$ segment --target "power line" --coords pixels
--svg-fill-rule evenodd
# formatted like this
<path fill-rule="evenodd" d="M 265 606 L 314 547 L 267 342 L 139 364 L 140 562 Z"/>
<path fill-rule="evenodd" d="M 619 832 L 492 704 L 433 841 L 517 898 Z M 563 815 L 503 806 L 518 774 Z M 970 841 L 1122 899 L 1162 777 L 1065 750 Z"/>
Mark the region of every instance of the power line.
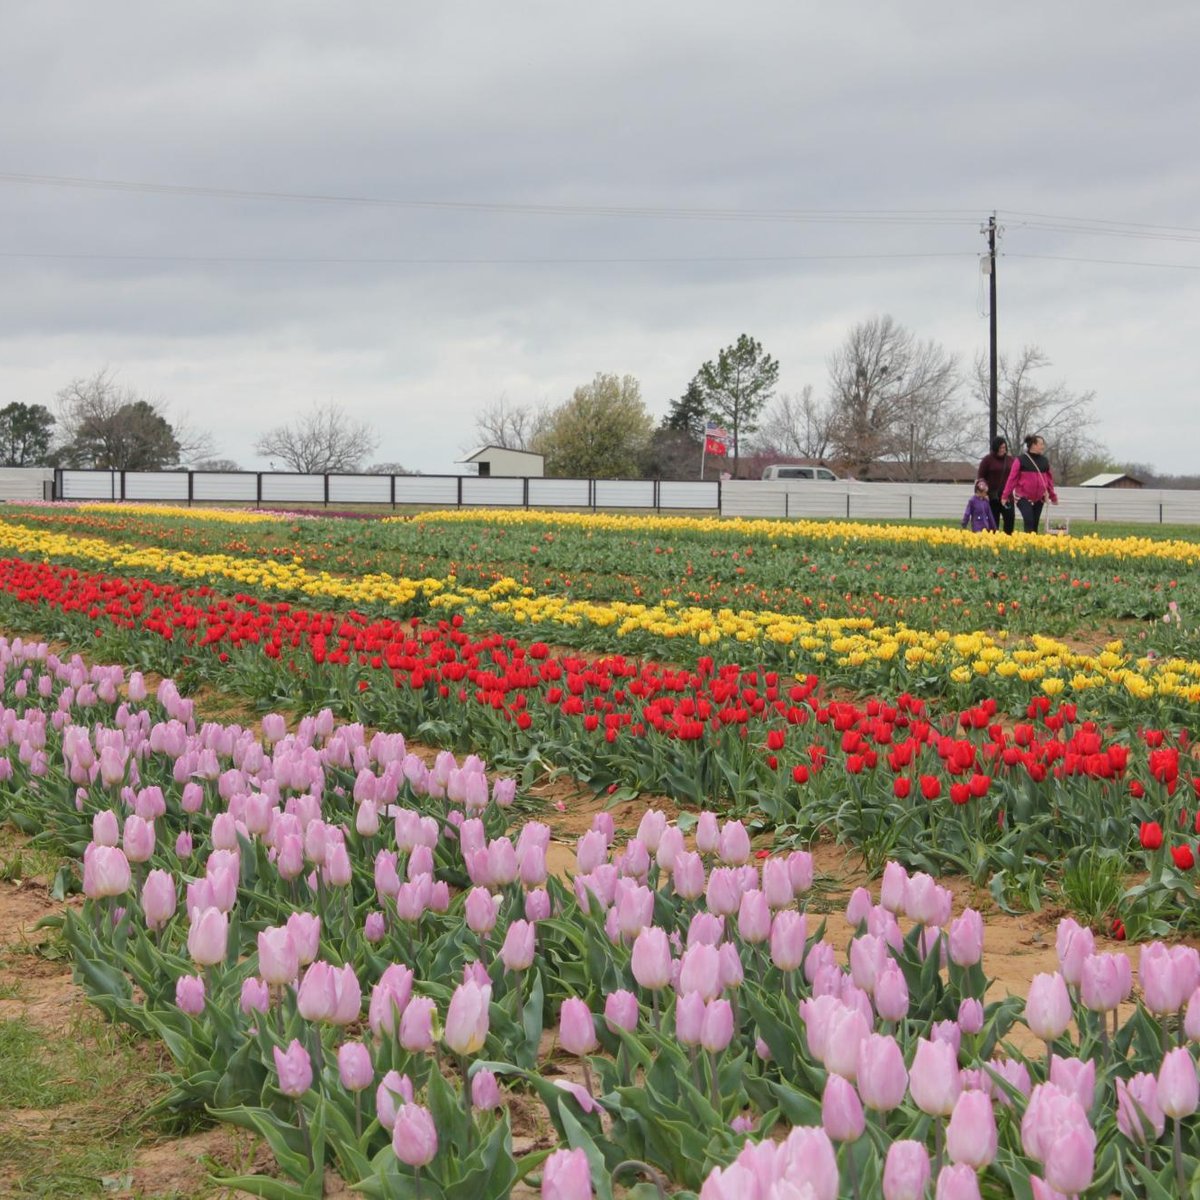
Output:
<path fill-rule="evenodd" d="M 431 210 L 483 212 L 543 216 L 621 217 L 694 220 L 903 224 L 971 224 L 975 220 L 966 209 L 864 210 L 842 209 L 764 209 L 510 203 L 504 202 L 435 200 L 244 189 L 65 176 L 0 172 L 0 183 L 171 196 L 388 207 Z"/>
<path fill-rule="evenodd" d="M 1054 261 L 1074 262 L 1101 265 L 1172 269 L 1178 270 L 1200 271 L 1200 264 L 1191 264 L 1141 261 L 1137 260 L 1115 260 L 1086 257 L 1018 252 L 1005 252 L 1004 257 L 1027 259 L 1042 259 Z"/>
<path fill-rule="evenodd" d="M 78 261 L 173 262 L 203 264 L 314 265 L 529 265 L 581 264 L 588 265 L 617 264 L 767 263 L 813 261 L 915 259 L 978 257 L 974 252 L 963 251 L 791 255 L 608 257 L 362 257 L 324 257 L 197 255 L 47 252 L 25 251 L 0 251 L 0 259 L 40 259 Z"/>

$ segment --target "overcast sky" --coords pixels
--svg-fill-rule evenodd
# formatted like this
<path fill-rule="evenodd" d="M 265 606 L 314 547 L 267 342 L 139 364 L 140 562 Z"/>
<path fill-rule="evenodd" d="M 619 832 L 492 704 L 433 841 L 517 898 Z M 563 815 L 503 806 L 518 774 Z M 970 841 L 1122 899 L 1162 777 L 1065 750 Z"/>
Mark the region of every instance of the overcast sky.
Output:
<path fill-rule="evenodd" d="M 780 390 L 827 389 L 827 360 L 854 323 L 884 313 L 970 362 L 988 347 L 980 222 L 995 208 L 1005 229 L 998 275 L 1001 351 L 1037 342 L 1054 362 L 1044 380 L 1096 391 L 1097 434 L 1117 458 L 1195 473 L 1200 332 L 1200 93 L 1195 85 L 1200 9 L 1193 1 L 1002 4 L 990 12 L 963 3 L 493 3 L 62 3 L 0 0 L 0 402 L 52 403 L 58 388 L 103 366 L 215 436 L 219 454 L 256 468 L 255 436 L 318 402 L 334 401 L 380 431 L 377 459 L 443 472 L 475 442 L 474 414 L 503 393 L 512 403 L 558 403 L 599 371 L 636 375 L 650 411 L 661 416 L 703 362 L 746 331 L 781 362 Z M 200 189 L 202 194 L 19 181 L 20 175 Z M 895 219 L 798 219 L 814 209 L 844 217 L 887 210 Z M 1094 231 L 1105 222 L 1122 222 L 1122 237 Z M 288 197 L 356 197 L 384 204 Z"/>

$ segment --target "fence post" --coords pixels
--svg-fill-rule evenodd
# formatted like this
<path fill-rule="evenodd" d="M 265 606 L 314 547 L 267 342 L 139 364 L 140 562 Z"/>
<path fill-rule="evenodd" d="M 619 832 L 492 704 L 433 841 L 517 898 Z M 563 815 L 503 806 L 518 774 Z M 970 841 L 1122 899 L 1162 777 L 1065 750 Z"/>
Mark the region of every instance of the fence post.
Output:
<path fill-rule="evenodd" d="M 256 472 L 256 498 L 255 507 L 260 510 L 262 506 L 263 492 L 262 484 L 263 478 L 262 472 Z"/>
<path fill-rule="evenodd" d="M 525 509 L 529 509 L 530 505 L 529 494 L 529 477 L 523 477 L 523 504 Z"/>
<path fill-rule="evenodd" d="M 188 472 L 188 491 L 187 502 L 189 507 L 192 507 L 194 496 L 194 473 L 190 469 Z"/>
<path fill-rule="evenodd" d="M 463 506 L 463 476 L 457 476 L 457 507 L 460 508 Z"/>
<path fill-rule="evenodd" d="M 390 478 L 390 503 L 393 510 L 396 508 L 396 478 L 393 474 Z"/>
<path fill-rule="evenodd" d="M 324 506 L 328 509 L 330 492 L 329 483 L 329 474 L 325 473 L 323 477 L 323 488 Z"/>
<path fill-rule="evenodd" d="M 120 473 L 120 498 L 123 503 L 126 499 L 126 473 L 123 469 Z M 1161 505 L 1160 507 L 1160 514 L 1161 512 Z"/>
<path fill-rule="evenodd" d="M 1094 523 L 1098 523 L 1098 502 L 1094 502 Z"/>
<path fill-rule="evenodd" d="M 784 515 L 785 519 L 790 519 L 790 492 L 785 489 L 784 496 L 784 506 L 785 510 Z"/>
<path fill-rule="evenodd" d="M 661 512 L 661 498 L 660 491 L 661 481 L 656 478 L 653 482 L 652 497 L 653 495 L 653 506 L 656 513 Z"/>
<path fill-rule="evenodd" d="M 850 494 L 848 491 L 846 494 L 846 517 L 848 521 L 850 518 Z"/>
<path fill-rule="evenodd" d="M 1159 520 L 1160 526 L 1163 522 L 1163 506 L 1161 501 L 1158 506 L 1159 512 Z"/>
<path fill-rule="evenodd" d="M 908 518 L 911 520 L 913 516 L 913 498 L 911 492 L 908 497 Z"/>

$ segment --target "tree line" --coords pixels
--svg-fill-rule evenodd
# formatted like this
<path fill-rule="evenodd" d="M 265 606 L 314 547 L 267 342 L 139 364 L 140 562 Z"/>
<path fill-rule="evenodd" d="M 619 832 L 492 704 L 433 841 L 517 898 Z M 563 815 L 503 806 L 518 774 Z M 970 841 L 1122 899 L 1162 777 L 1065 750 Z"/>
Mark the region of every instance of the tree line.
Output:
<path fill-rule="evenodd" d="M 886 314 L 857 324 L 828 359 L 824 394 L 807 385 L 798 394 L 778 393 L 779 363 L 746 333 L 700 366 L 657 424 L 646 407 L 636 377 L 600 372 L 560 404 L 522 405 L 502 396 L 477 413 L 474 432 L 483 444 L 544 454 L 546 475 L 562 477 L 629 477 L 687 479 L 699 476 L 706 425 L 712 421 L 729 435 L 725 457 L 705 456 L 706 475 L 757 476 L 766 462 L 806 459 L 832 465 L 848 476 L 916 481 L 928 477 L 930 464 L 977 461 L 987 451 L 989 366 L 982 358 L 967 367 L 935 340 L 924 340 Z M 1077 391 L 1046 377 L 1052 362 L 1041 348 L 1031 345 L 998 361 L 998 429 L 1015 451 L 1027 433 L 1044 435 L 1059 479 L 1074 483 L 1100 470 L 1128 470 L 1149 484 L 1157 479 L 1144 465 L 1115 463 L 1095 436 L 1094 391 Z"/>

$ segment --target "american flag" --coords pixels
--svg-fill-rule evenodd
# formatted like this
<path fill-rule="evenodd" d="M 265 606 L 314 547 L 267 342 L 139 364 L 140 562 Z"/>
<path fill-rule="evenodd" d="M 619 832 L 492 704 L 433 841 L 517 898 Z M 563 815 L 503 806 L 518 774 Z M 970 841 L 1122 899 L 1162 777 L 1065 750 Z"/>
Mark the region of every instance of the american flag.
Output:
<path fill-rule="evenodd" d="M 714 422 L 708 421 L 705 427 L 705 453 L 709 455 L 724 456 L 727 452 L 727 444 L 729 440 L 728 432 Z"/>

